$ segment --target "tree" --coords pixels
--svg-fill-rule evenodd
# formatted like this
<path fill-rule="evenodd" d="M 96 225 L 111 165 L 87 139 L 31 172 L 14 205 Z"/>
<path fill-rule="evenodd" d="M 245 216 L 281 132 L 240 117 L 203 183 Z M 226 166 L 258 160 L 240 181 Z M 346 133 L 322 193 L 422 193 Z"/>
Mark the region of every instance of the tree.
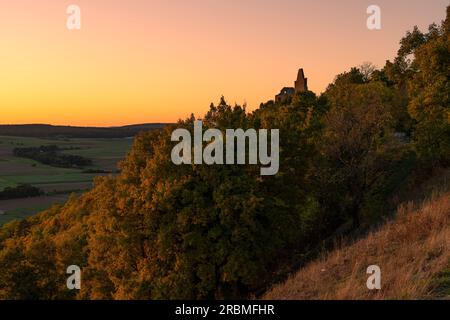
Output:
<path fill-rule="evenodd" d="M 401 157 L 401 147 L 393 136 L 393 120 L 390 112 L 393 94 L 391 90 L 381 83 L 376 82 L 365 84 L 336 84 L 326 94 L 331 102 L 331 110 L 325 115 L 323 133 L 319 145 L 319 149 L 323 158 L 317 171 L 318 177 L 326 184 L 322 189 L 322 198 L 328 198 L 332 205 L 338 205 L 343 213 L 348 213 L 351 217 L 355 226 L 359 226 L 361 218 L 360 213 L 366 197 L 380 181 L 390 175 L 394 165 Z"/>
<path fill-rule="evenodd" d="M 409 33 L 401 42 L 406 48 L 402 51 L 409 52 L 413 51 L 410 47 L 414 47 L 414 59 L 412 64 L 415 71 L 408 81 L 408 89 L 410 97 L 408 108 L 410 115 L 417 122 L 414 134 L 414 139 L 417 151 L 424 163 L 433 166 L 439 163 L 444 164 L 450 162 L 450 32 L 448 27 L 450 18 L 450 5 L 447 9 L 447 18 L 439 29 L 436 25 L 431 25 L 427 34 L 421 37 L 412 35 L 418 33 L 416 28 L 413 34 Z M 415 46 L 409 45 L 411 41 Z M 419 40 L 411 40 L 419 37 Z"/>

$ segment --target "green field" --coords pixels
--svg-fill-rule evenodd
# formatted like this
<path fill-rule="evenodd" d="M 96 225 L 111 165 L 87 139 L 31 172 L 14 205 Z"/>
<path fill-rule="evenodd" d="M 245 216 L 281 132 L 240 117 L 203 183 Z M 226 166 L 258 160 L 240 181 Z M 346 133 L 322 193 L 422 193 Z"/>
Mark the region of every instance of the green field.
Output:
<path fill-rule="evenodd" d="M 16 208 L 4 211 L 0 215 L 0 225 L 9 222 L 13 220 L 20 220 L 36 214 L 37 213 L 45 210 L 55 204 L 60 204 L 66 202 L 67 196 L 65 197 L 58 197 L 60 198 L 52 197 L 45 197 L 46 199 L 42 201 L 41 199 L 27 199 L 22 200 L 20 206 Z M 36 203 L 36 200 L 40 200 L 42 203 Z M 31 200 L 35 203 L 27 203 Z M 10 202 L 14 205 L 13 201 L 8 201 Z"/>
<path fill-rule="evenodd" d="M 27 183 L 35 185 L 40 185 L 49 183 L 86 182 L 92 181 L 95 174 L 82 173 L 84 169 L 99 169 L 114 172 L 117 168 L 117 163 L 124 158 L 126 154 L 131 147 L 132 139 L 65 139 L 61 140 L 13 137 L 8 137 L 0 136 L 0 191 L 9 186 L 14 186 L 21 183 Z M 66 147 L 77 148 L 74 150 L 66 150 L 65 153 L 83 156 L 93 160 L 93 166 L 82 169 L 63 168 L 59 168 L 41 164 L 33 160 L 15 157 L 12 150 L 17 147 L 37 147 L 42 145 L 57 145 L 62 148 Z"/>
<path fill-rule="evenodd" d="M 86 173 L 82 172 L 87 169 L 92 169 L 108 171 L 113 173 L 117 171 L 117 163 L 124 158 L 131 147 L 133 140 L 128 138 L 94 139 L 89 138 L 59 139 L 47 139 L 19 137 L 0 136 L 0 191 L 7 187 L 13 187 L 19 184 L 29 184 L 37 186 L 47 193 L 68 193 L 87 189 L 91 187 L 93 179 L 101 174 Z M 15 157 L 13 153 L 13 148 L 38 147 L 43 145 L 56 145 L 62 148 L 73 148 L 73 150 L 65 150 L 64 153 L 78 155 L 92 159 L 93 165 L 82 169 L 72 168 L 61 168 L 45 165 L 30 159 Z M 42 205 L 36 204 L 31 207 L 26 207 L 24 199 L 16 199 L 17 206 L 11 206 L 10 201 L 5 211 L 4 201 L 0 201 L 0 210 L 3 214 L 0 218 L 0 225 L 7 220 L 22 218 L 47 208 L 52 204 L 47 201 Z"/>

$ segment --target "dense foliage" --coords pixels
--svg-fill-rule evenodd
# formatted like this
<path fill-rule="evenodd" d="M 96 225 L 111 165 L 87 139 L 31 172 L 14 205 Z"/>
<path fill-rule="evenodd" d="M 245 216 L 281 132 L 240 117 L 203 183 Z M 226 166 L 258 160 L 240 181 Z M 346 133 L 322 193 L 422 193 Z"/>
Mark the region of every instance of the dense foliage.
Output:
<path fill-rule="evenodd" d="M 36 187 L 28 184 L 19 184 L 18 186 L 14 187 L 7 187 L 0 191 L 0 200 L 15 199 L 32 197 L 36 197 L 44 194 L 43 191 Z"/>
<path fill-rule="evenodd" d="M 55 207 L 27 220 L 10 223 L 0 230 L 0 298 L 154 299 L 217 298 L 241 298 L 256 294 L 268 286 L 288 258 L 294 255 L 305 255 L 344 224 L 350 224 L 353 229 L 369 225 L 387 212 L 386 202 L 414 169 L 447 164 L 449 160 L 449 17 L 440 27 L 432 26 L 426 35 L 415 30 L 402 39 L 398 57 L 380 70 L 366 64 L 339 75 L 320 98 L 311 92 L 301 93 L 277 103 L 270 101 L 251 113 L 246 113 L 245 107 L 228 105 L 223 97 L 202 119 L 204 128 L 276 128 L 280 130 L 280 170 L 276 176 L 259 176 L 259 165 L 174 165 L 169 158 L 174 143 L 169 139 L 174 128 L 193 130 L 194 116 L 158 131 L 144 132 L 136 137 L 133 148 L 121 165 L 121 175 L 97 179 L 94 189 L 78 198 L 73 197 L 64 205 Z M 75 264 L 82 268 L 82 287 L 79 292 L 66 290 L 66 267 Z"/>

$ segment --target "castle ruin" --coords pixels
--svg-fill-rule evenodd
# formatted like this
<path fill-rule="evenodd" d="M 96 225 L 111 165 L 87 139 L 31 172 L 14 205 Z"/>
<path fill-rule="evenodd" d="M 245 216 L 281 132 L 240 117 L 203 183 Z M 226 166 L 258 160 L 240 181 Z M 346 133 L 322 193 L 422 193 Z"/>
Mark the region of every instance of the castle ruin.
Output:
<path fill-rule="evenodd" d="M 284 98 L 288 96 L 292 96 L 296 93 L 308 91 L 307 80 L 304 75 L 304 71 L 301 67 L 298 71 L 297 79 L 294 83 L 294 87 L 285 87 L 281 90 L 279 94 L 275 96 L 275 101 L 278 102 L 282 100 Z"/>

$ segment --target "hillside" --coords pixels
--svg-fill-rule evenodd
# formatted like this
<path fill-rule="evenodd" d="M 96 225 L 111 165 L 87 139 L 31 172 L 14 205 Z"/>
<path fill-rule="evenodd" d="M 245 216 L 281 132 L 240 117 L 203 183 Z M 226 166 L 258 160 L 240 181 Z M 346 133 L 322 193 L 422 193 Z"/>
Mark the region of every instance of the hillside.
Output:
<path fill-rule="evenodd" d="M 441 26 L 432 25 L 425 34 L 416 28 L 401 39 L 397 58 L 380 69 L 369 65 L 354 67 L 338 75 L 320 96 L 311 91 L 299 92 L 278 101 L 269 100 L 249 114 L 244 106 L 228 104 L 224 96 L 201 117 L 192 116 L 160 130 L 143 131 L 134 137 L 133 145 L 124 160 L 119 163 L 119 174 L 95 178 L 93 187 L 86 193 L 71 196 L 68 201 L 21 221 L 12 221 L 0 227 L 0 299 L 133 299 L 137 300 L 242 299 L 256 297 L 273 287 L 263 298 L 295 299 L 354 298 L 424 298 L 445 295 L 445 271 L 449 269 L 450 247 L 450 190 L 447 176 L 450 160 L 449 95 L 448 71 L 450 67 L 450 5 L 446 19 Z M 228 153 L 223 136 L 230 129 L 258 133 L 241 152 L 235 152 L 234 141 Z M 337 234 L 363 238 L 315 262 L 319 248 L 328 247 Z M 368 293 L 366 267 L 374 264 L 381 266 L 383 290 Z M 67 267 L 79 266 L 82 282 L 78 291 L 67 287 Z M 200 148 L 195 148 L 198 119 L 205 130 Z M 213 161 L 195 161 L 202 149 L 214 154 Z M 434 187 L 426 191 L 423 183 L 429 177 L 439 177 L 444 183 L 429 184 Z M 283 285 L 276 286 L 286 274 L 307 265 Z M 266 168 L 276 163 L 277 174 L 261 175 L 261 168 Z M 399 203 L 415 202 L 401 206 L 394 221 L 392 216 Z M 190 159 L 182 164 L 173 159 L 181 156 Z M 185 137 L 182 143 L 175 138 L 181 131 Z M 258 138 L 259 133 L 270 132 L 270 137 Z M 224 163 L 224 156 L 232 155 L 233 161 Z M 257 155 L 251 145 L 260 145 Z M 233 164 L 235 157 L 245 160 Z M 208 132 L 217 134 L 204 139 Z M 433 188 L 440 191 L 431 197 Z"/>
<path fill-rule="evenodd" d="M 44 124 L 5 125 L 0 125 L 0 136 L 10 136 L 28 137 L 49 138 L 61 137 L 70 138 L 122 138 L 134 136 L 141 131 L 158 129 L 163 127 L 168 124 L 160 123 L 151 123 L 147 124 L 140 124 L 117 127 L 88 127 L 66 126 L 56 126 Z"/>
<path fill-rule="evenodd" d="M 410 201 L 399 207 L 395 220 L 391 221 L 375 232 L 349 246 L 344 246 L 332 252 L 322 259 L 313 262 L 300 270 L 284 283 L 274 287 L 264 295 L 262 299 L 285 299 L 289 300 L 304 299 L 411 299 L 450 298 L 450 192 L 446 192 L 426 201 L 416 208 Z M 366 268 L 370 265 L 378 265 L 381 269 L 381 281 L 382 289 L 372 291 L 367 289 L 366 284 L 367 279 Z"/>

